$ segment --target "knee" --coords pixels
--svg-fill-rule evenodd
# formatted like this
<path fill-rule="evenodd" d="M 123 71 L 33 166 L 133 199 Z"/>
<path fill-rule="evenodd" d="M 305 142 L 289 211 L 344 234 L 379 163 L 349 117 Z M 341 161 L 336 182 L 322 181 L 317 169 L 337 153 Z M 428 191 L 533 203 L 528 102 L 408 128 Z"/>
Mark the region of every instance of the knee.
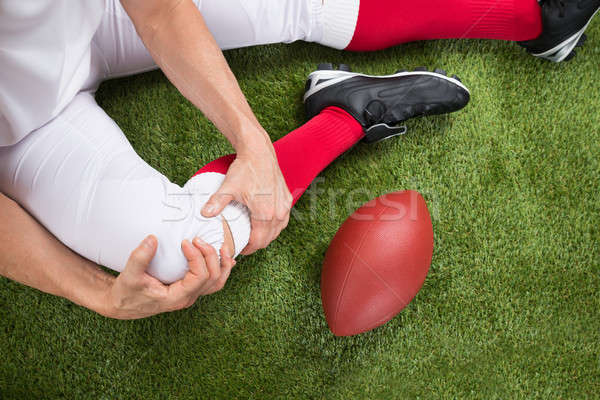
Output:
<path fill-rule="evenodd" d="M 197 237 L 214 247 L 218 255 L 224 241 L 224 231 L 223 220 L 227 221 L 232 233 L 236 256 L 246 245 L 249 238 L 251 225 L 248 210 L 239 203 L 227 205 L 221 216 L 210 218 L 206 218 L 201 215 L 201 209 L 212 194 L 218 190 L 224 179 L 224 175 L 217 173 L 203 173 L 194 177 L 182 188 L 173 188 L 175 196 L 170 196 L 162 202 L 168 205 L 168 210 L 175 210 L 174 214 L 169 213 L 165 218 L 153 218 L 154 222 L 149 226 L 145 224 L 145 229 L 156 236 L 158 240 L 158 247 L 157 252 L 147 272 L 164 283 L 172 283 L 183 278 L 188 270 L 188 264 L 181 248 L 182 241 L 186 239 L 190 241 Z M 160 212 L 154 212 L 158 215 L 165 215 Z"/>
<path fill-rule="evenodd" d="M 202 217 L 199 211 L 204 203 L 204 199 L 198 199 L 194 196 L 176 196 L 169 204 L 177 210 L 178 214 L 168 218 L 160 219 L 156 218 L 154 223 L 148 229 L 157 237 L 158 245 L 156 253 L 147 272 L 164 283 L 169 284 L 182 279 L 188 271 L 188 263 L 181 248 L 183 240 L 191 241 L 197 237 L 212 246 L 218 253 L 223 244 L 224 238 L 224 232 L 221 217 L 207 218 Z"/>
<path fill-rule="evenodd" d="M 170 284 L 182 279 L 188 270 L 187 262 L 181 250 L 181 242 L 177 243 L 169 237 L 163 234 L 159 233 L 155 235 L 158 241 L 158 246 L 157 251 L 147 271 L 151 275 L 166 284 Z"/>
<path fill-rule="evenodd" d="M 179 280 L 183 279 L 188 270 L 188 262 L 184 255 L 181 247 L 184 240 L 192 241 L 196 236 L 213 247 L 218 255 L 224 241 L 224 232 L 222 220 L 219 218 L 212 218 L 203 220 L 193 219 L 189 219 L 187 224 L 178 224 L 178 226 L 170 226 L 164 223 L 162 228 L 156 229 L 155 227 L 154 234 L 158 241 L 158 247 L 155 255 L 149 267 L 147 272 L 165 284 L 170 284 Z"/>
<path fill-rule="evenodd" d="M 156 254 L 151 262 L 147 272 L 165 284 L 170 284 L 179 280 L 183 279 L 188 270 L 188 262 L 183 253 L 182 248 L 182 241 L 187 240 L 192 241 L 196 236 L 216 249 L 218 255 L 221 247 L 223 245 L 224 233 L 220 218 L 215 218 L 201 221 L 197 219 L 191 218 L 184 223 L 170 224 L 164 223 L 154 229 L 154 235 L 157 237 L 158 243 Z"/>

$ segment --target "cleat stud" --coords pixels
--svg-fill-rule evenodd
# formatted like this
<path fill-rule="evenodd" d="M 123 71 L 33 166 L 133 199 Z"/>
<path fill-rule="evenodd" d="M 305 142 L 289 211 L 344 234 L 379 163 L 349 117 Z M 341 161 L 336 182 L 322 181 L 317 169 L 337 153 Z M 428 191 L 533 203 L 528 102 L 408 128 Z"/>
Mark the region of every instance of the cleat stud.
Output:
<path fill-rule="evenodd" d="M 451 78 L 456 80 L 460 82 L 462 82 L 460 78 L 456 75 L 452 75 L 452 76 Z"/>
<path fill-rule="evenodd" d="M 428 68 L 426 67 L 418 67 L 413 70 L 416 72 L 428 72 Z"/>
<path fill-rule="evenodd" d="M 447 72 L 445 70 L 436 68 L 434 71 L 434 73 L 440 74 L 446 76 L 447 74 Z"/>
<path fill-rule="evenodd" d="M 317 70 L 323 71 L 321 70 L 333 70 L 334 68 L 332 63 L 320 63 L 319 65 L 318 63 Z"/>
<path fill-rule="evenodd" d="M 585 34 L 583 34 L 579 40 L 575 47 L 583 47 L 587 40 L 587 35 Z"/>
<path fill-rule="evenodd" d="M 401 73 L 405 73 L 408 72 L 408 71 L 404 69 L 399 69 L 401 70 L 397 70 L 396 73 L 397 74 Z"/>
<path fill-rule="evenodd" d="M 338 68 L 339 71 L 350 72 L 351 72 L 351 69 L 349 65 L 345 64 L 340 64 Z"/>

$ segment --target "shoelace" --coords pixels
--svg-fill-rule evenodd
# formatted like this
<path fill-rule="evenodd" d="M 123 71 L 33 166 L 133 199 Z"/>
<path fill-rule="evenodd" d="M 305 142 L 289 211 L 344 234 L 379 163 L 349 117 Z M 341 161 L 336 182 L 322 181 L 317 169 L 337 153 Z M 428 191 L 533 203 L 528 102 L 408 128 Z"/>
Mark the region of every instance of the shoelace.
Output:
<path fill-rule="evenodd" d="M 566 5 L 564 0 L 547 0 L 552 8 L 557 8 L 559 11 L 560 18 L 565 16 Z"/>

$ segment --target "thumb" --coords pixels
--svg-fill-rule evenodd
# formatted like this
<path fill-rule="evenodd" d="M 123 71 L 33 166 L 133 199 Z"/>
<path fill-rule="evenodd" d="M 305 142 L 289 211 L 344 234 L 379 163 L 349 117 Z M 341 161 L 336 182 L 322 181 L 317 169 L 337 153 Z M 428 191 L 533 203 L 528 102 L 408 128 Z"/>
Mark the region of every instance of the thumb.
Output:
<path fill-rule="evenodd" d="M 141 274 L 145 272 L 154 256 L 157 249 L 157 239 L 152 235 L 148 235 L 141 243 L 131 254 L 126 265 L 124 272 L 135 274 Z"/>
<path fill-rule="evenodd" d="M 221 213 L 226 206 L 232 201 L 234 200 L 234 196 L 232 192 L 226 185 L 222 185 L 218 191 L 212 195 L 208 201 L 204 206 L 201 212 L 202 215 L 207 218 L 213 217 Z"/>

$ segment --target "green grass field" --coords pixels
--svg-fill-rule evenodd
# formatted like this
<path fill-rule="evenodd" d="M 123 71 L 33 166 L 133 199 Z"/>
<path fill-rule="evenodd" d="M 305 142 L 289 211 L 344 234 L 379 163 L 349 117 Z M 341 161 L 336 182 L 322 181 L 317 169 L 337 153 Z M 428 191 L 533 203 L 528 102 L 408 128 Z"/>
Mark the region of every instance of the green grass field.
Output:
<path fill-rule="evenodd" d="M 600 100 L 600 22 L 589 29 L 590 40 L 573 62 L 557 65 L 530 58 L 515 44 L 484 41 L 443 41 L 411 44 L 372 54 L 352 54 L 303 43 L 229 51 L 226 55 L 261 123 L 275 140 L 304 122 L 301 97 L 305 79 L 318 62 L 348 63 L 356 70 L 378 75 L 425 65 L 457 73 L 472 91 L 472 103 L 459 114 L 410 121 L 407 136 L 371 146 L 361 144 L 324 171 L 319 187 L 324 193 L 357 189 L 351 205 L 344 196 L 331 203 L 327 195 L 302 198 L 287 230 L 266 250 L 240 260 L 225 289 L 187 310 L 133 322 L 109 320 L 64 301 L 1 278 L 0 282 L 0 398 L 258 398 L 480 398 L 598 398 L 600 393 Z M 329 332 L 321 308 L 319 283 L 322 258 L 340 223 L 362 202 L 385 192 L 415 188 L 425 196 L 433 216 L 435 247 L 430 273 L 420 294 L 402 313 L 382 328 L 351 338 L 336 338 Z M 233 149 L 200 113 L 180 95 L 159 71 L 102 84 L 97 100 L 118 123 L 144 159 L 181 185 L 201 166 Z"/>

